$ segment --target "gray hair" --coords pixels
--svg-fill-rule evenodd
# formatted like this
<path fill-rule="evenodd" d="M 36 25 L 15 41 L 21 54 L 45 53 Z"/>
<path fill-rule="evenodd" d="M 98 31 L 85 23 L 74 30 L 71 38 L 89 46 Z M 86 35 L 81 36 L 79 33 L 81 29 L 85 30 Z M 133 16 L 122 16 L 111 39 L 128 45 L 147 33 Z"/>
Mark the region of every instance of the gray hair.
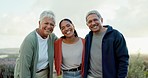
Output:
<path fill-rule="evenodd" d="M 47 11 L 43 11 L 40 15 L 39 21 L 41 21 L 42 23 L 42 21 L 45 17 L 49 17 L 49 18 L 53 19 L 54 23 L 55 21 L 55 16 L 53 12 L 48 10 Z"/>
<path fill-rule="evenodd" d="M 88 12 L 86 16 L 86 20 L 87 22 L 87 17 L 92 14 L 96 14 L 99 18 L 102 18 L 101 14 L 96 10 L 92 10 Z"/>

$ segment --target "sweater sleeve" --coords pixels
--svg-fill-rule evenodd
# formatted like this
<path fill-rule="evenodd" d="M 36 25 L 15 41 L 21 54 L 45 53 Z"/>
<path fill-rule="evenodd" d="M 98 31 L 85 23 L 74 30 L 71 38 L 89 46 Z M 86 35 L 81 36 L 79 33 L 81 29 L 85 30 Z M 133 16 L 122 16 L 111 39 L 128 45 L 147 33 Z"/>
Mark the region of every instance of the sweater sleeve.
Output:
<path fill-rule="evenodd" d="M 62 51 L 61 47 L 62 39 L 58 39 L 58 40 L 54 42 L 54 59 L 55 69 L 58 77 L 59 76 L 61 75 L 61 70 L 62 56 L 62 52 L 60 51 Z"/>
<path fill-rule="evenodd" d="M 59 38 L 53 33 L 52 32 L 52 36 L 54 40 L 55 41 Z"/>
<path fill-rule="evenodd" d="M 128 75 L 127 74 L 128 69 L 127 71 L 128 67 L 128 62 L 129 58 L 128 51 L 126 44 L 126 42 L 123 36 L 120 32 L 115 33 L 117 34 L 116 37 L 115 45 L 113 46 L 115 46 L 116 54 L 116 59 L 118 64 L 118 68 L 117 72 L 118 76 L 117 74 L 118 78 L 124 78 Z"/>
<path fill-rule="evenodd" d="M 33 52 L 33 44 L 31 44 L 31 39 L 30 38 L 26 38 L 23 42 L 20 48 L 19 53 L 20 51 L 20 57 L 19 62 L 20 68 L 19 66 L 20 70 L 19 68 L 19 74 L 20 78 L 31 78 L 31 70 L 30 72 L 31 67 Z"/>

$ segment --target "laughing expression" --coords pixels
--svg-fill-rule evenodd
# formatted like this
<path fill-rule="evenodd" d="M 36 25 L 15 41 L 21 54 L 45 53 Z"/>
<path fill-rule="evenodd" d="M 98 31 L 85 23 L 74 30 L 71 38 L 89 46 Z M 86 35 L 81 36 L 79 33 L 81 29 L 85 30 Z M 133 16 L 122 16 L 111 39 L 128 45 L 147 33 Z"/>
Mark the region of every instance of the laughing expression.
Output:
<path fill-rule="evenodd" d="M 99 32 L 100 31 L 102 27 L 103 19 L 98 17 L 96 14 L 92 14 L 88 16 L 87 19 L 87 25 L 91 31 L 95 32 Z"/>
<path fill-rule="evenodd" d="M 39 32 L 41 36 L 41 37 L 46 38 L 47 38 L 48 35 L 52 33 L 55 26 L 55 23 L 52 18 L 46 17 L 41 21 L 39 21 Z"/>
<path fill-rule="evenodd" d="M 62 21 L 61 24 L 61 31 L 63 35 L 67 37 L 71 37 L 74 36 L 74 28 L 73 24 L 69 23 L 71 22 L 66 21 Z"/>

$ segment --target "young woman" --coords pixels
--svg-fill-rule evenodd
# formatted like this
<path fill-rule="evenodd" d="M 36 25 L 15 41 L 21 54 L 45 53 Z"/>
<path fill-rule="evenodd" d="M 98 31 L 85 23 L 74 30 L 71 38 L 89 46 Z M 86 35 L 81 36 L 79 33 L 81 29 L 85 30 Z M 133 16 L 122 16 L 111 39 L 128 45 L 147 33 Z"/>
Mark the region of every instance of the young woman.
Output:
<path fill-rule="evenodd" d="M 83 74 L 83 66 L 84 68 L 83 64 L 84 60 L 83 58 L 84 54 L 84 46 L 85 42 L 83 38 L 78 37 L 77 33 L 71 20 L 67 19 L 64 19 L 60 21 L 59 26 L 59 27 L 61 31 L 64 36 L 63 36 L 59 39 L 56 41 L 55 40 L 55 45 L 54 49 L 55 51 L 54 55 L 55 61 L 55 67 L 57 74 L 58 77 L 69 78 L 82 78 Z"/>

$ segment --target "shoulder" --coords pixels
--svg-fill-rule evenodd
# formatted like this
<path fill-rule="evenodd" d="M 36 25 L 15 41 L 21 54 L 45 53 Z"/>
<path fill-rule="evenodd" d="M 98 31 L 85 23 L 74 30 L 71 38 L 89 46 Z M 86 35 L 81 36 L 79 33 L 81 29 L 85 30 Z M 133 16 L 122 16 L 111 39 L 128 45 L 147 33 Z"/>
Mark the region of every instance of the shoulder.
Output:
<path fill-rule="evenodd" d="M 85 39 L 80 37 L 80 39 L 81 39 L 83 44 L 85 44 Z"/>
<path fill-rule="evenodd" d="M 113 31 L 116 36 L 116 37 L 120 38 L 118 37 L 123 37 L 122 33 L 118 30 L 117 29 L 113 29 Z"/>
<path fill-rule="evenodd" d="M 61 43 L 62 43 L 62 38 L 57 39 L 54 43 L 56 44 Z"/>
<path fill-rule="evenodd" d="M 107 33 L 112 33 L 117 36 L 121 36 L 123 35 L 119 32 L 120 31 L 116 29 L 109 25 L 107 25 L 103 27 L 107 27 Z"/>
<path fill-rule="evenodd" d="M 81 37 L 78 38 L 81 39 L 83 41 L 85 41 L 85 39 Z"/>
<path fill-rule="evenodd" d="M 89 37 L 92 37 L 93 36 L 93 32 L 91 30 L 85 37 L 85 39 Z"/>
<path fill-rule="evenodd" d="M 49 36 L 49 38 L 53 40 L 54 41 L 58 39 L 58 37 L 53 33 L 52 32 Z"/>
<path fill-rule="evenodd" d="M 114 35 L 115 39 L 120 40 L 122 40 L 124 37 L 122 33 L 118 30 L 116 29 L 112 29 L 113 37 Z"/>
<path fill-rule="evenodd" d="M 33 31 L 27 35 L 24 40 L 25 41 L 34 41 L 36 39 L 36 35 L 35 31 Z"/>
<path fill-rule="evenodd" d="M 28 48 L 28 51 L 30 47 L 31 48 L 37 44 L 37 40 L 35 32 L 32 32 L 28 34 L 24 39 L 20 47 L 20 50 L 22 50 L 22 48 L 25 48 L 23 47 Z M 27 50 L 27 49 L 26 48 L 26 50 Z"/>
<path fill-rule="evenodd" d="M 50 37 L 58 37 L 53 33 L 52 34 L 51 32 Z"/>
<path fill-rule="evenodd" d="M 53 33 L 51 33 L 50 36 L 57 36 Z"/>

